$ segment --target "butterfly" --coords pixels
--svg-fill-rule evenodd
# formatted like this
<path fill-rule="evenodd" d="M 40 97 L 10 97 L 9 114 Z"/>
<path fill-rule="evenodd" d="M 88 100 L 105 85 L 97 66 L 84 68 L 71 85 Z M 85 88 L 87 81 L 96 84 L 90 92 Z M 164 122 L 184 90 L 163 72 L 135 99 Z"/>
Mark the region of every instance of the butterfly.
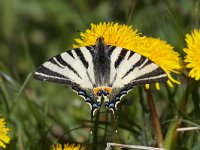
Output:
<path fill-rule="evenodd" d="M 49 81 L 55 82 L 72 86 L 72 89 L 77 92 L 78 95 L 84 98 L 86 103 L 90 105 L 91 113 L 91 117 L 95 116 L 95 112 L 101 107 L 102 102 L 104 102 L 106 108 L 111 111 L 115 114 L 118 104 L 123 96 L 125 96 L 134 86 L 166 81 L 168 80 L 167 75 L 164 70 L 155 63 L 149 59 L 133 51 L 120 47 L 108 45 L 105 44 L 103 37 L 98 37 L 95 45 L 88 46 L 76 48 L 62 53 L 48 60 L 38 67 L 34 73 L 33 77 L 38 80 Z"/>

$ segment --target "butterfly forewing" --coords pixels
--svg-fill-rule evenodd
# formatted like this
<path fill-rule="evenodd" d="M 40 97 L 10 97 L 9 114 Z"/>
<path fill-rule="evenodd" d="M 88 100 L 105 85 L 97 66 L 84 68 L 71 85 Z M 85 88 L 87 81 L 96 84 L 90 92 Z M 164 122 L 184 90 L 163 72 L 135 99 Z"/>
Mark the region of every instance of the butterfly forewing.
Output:
<path fill-rule="evenodd" d="M 78 85 L 83 88 L 93 88 L 94 81 L 93 64 L 92 62 L 93 58 L 91 51 L 93 49 L 89 49 L 85 47 L 81 47 L 79 48 L 62 53 L 54 57 L 47 61 L 39 67 L 37 68 L 35 74 L 34 72 L 34 77 L 35 79 L 51 81 L 55 82 L 64 83 L 62 84 Z"/>
<path fill-rule="evenodd" d="M 111 55 L 111 68 L 113 68 L 113 72 L 112 70 L 111 73 L 113 78 L 110 78 L 111 83 L 113 80 L 113 88 L 122 88 L 126 86 L 127 85 L 132 86 L 146 84 L 156 82 L 166 81 L 167 80 L 167 76 L 165 72 L 156 64 L 149 59 L 139 54 L 129 50 L 121 48 L 116 47 L 117 52 L 113 51 Z"/>

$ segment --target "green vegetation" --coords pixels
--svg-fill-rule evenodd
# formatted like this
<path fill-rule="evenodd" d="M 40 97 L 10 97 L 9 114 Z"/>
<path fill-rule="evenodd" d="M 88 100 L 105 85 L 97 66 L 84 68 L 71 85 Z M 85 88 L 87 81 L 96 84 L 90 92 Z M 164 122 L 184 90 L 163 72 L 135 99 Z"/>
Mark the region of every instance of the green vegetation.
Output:
<path fill-rule="evenodd" d="M 146 93 L 143 87 L 136 87 L 125 97 L 119 105 L 116 119 L 118 127 L 116 127 L 115 121 L 107 111 L 103 108 L 94 120 L 94 124 L 90 122 L 90 110 L 88 105 L 77 95 L 70 88 L 60 84 L 56 84 L 48 82 L 41 82 L 33 79 L 32 74 L 37 66 L 41 64 L 46 60 L 62 52 L 72 48 L 74 43 L 74 39 L 79 37 L 80 31 L 84 32 L 88 28 L 90 27 L 90 23 L 97 23 L 107 21 L 112 21 L 131 25 L 144 35 L 159 38 L 174 46 L 176 51 L 184 58 L 183 48 L 186 47 L 185 42 L 185 34 L 190 32 L 195 28 L 199 28 L 200 12 L 200 0 L 190 0 L 169 0 L 165 1 L 153 0 L 143 0 L 139 1 L 135 0 L 112 0 L 108 1 L 102 0 L 97 1 L 89 0 L 76 0 L 72 1 L 56 0 L 0 0 L 0 115 L 4 117 L 10 130 L 10 136 L 12 140 L 6 149 L 11 150 L 42 150 L 49 149 L 54 143 L 80 143 L 86 146 L 86 149 L 96 149 L 100 150 L 105 149 L 106 143 L 110 142 L 140 145 L 156 147 L 155 130 L 152 125 L 152 118 L 150 114 Z M 187 77 L 187 70 L 184 74 L 174 77 L 182 83 L 179 85 L 174 85 L 173 89 L 163 82 L 161 85 L 161 90 L 159 91 L 152 86 L 151 91 L 156 108 L 160 121 L 165 147 L 170 149 L 196 150 L 200 149 L 200 137 L 199 130 L 183 132 L 176 132 L 176 128 L 181 127 L 200 127 L 200 89 L 199 82 Z M 89 134 L 92 127 L 93 135 Z M 118 133 L 114 133 L 116 128 L 118 129 Z"/>

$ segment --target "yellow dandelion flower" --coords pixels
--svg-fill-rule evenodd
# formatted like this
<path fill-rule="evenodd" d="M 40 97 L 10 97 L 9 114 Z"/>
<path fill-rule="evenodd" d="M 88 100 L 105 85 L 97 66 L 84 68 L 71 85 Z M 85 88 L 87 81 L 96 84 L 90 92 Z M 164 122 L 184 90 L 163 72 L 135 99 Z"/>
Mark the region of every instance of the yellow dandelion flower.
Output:
<path fill-rule="evenodd" d="M 75 145 L 76 144 L 64 144 L 64 148 L 61 144 L 57 144 L 52 146 L 52 150 L 85 150 L 85 147 L 79 144 Z"/>
<path fill-rule="evenodd" d="M 7 145 L 10 141 L 10 137 L 7 135 L 9 130 L 11 129 L 5 127 L 5 125 L 6 123 L 4 118 L 0 118 L 0 147 L 6 148 L 6 143 Z"/>
<path fill-rule="evenodd" d="M 97 25 L 93 24 L 91 24 L 91 29 L 87 29 L 85 33 L 82 33 L 81 31 L 80 37 L 81 35 L 81 39 L 75 39 L 75 41 L 79 44 L 74 45 L 74 49 L 75 48 L 82 46 L 94 45 L 96 43 L 96 39 L 101 36 L 104 38 L 104 42 L 108 45 L 110 45 L 119 46 L 125 48 L 134 45 L 134 47 L 140 46 L 138 43 L 138 39 L 140 42 L 141 38 L 137 32 L 137 30 L 133 31 L 132 26 L 120 25 L 118 23 L 114 23 L 110 22 L 106 23 L 105 22 Z"/>
<path fill-rule="evenodd" d="M 83 46 L 93 45 L 96 43 L 96 39 L 101 36 L 104 38 L 104 42 L 108 45 L 110 45 L 122 47 L 131 50 L 140 54 L 150 59 L 160 66 L 163 70 L 167 73 L 169 80 L 167 81 L 168 85 L 172 87 L 174 85 L 171 83 L 175 83 L 179 84 L 179 82 L 172 77 L 170 73 L 173 73 L 180 74 L 183 68 L 182 61 L 178 53 L 173 50 L 173 47 L 165 42 L 158 39 L 145 37 L 146 36 L 140 36 L 140 35 L 135 29 L 134 31 L 132 26 L 122 25 L 117 24 L 119 23 L 114 23 L 110 22 L 106 23 L 105 22 L 97 25 L 93 24 L 91 24 L 91 29 L 87 29 L 85 33 L 80 34 L 81 38 L 79 39 L 75 39 L 76 43 L 73 48 L 75 48 Z M 156 83 L 156 88 L 159 89 L 159 83 Z M 150 85 L 146 85 L 147 89 Z"/>
<path fill-rule="evenodd" d="M 184 52 L 186 53 L 186 57 L 185 57 L 184 61 L 187 63 L 186 68 L 190 68 L 191 69 L 189 73 L 189 75 L 191 78 L 195 78 L 195 80 L 199 80 L 200 78 L 200 58 L 199 60 L 200 52 L 200 30 L 195 29 L 190 36 L 190 34 L 188 34 L 186 35 L 186 39 L 185 39 L 187 44 L 187 48 L 184 48 Z"/>
<path fill-rule="evenodd" d="M 183 62 L 181 58 L 180 57 L 179 53 L 178 53 L 174 51 L 172 46 L 166 43 L 166 42 L 159 39 L 149 37 L 145 37 L 147 38 L 144 38 L 142 43 L 140 43 L 144 46 L 140 48 L 135 51 L 145 56 L 150 59 L 161 67 L 166 73 L 169 79 L 167 82 L 169 86 L 173 87 L 172 81 L 174 83 L 175 83 L 179 84 L 180 82 L 174 79 L 171 75 L 172 72 L 176 74 L 180 74 L 182 72 L 183 68 Z M 159 84 L 157 82 L 156 86 L 158 90 L 159 88 Z"/>

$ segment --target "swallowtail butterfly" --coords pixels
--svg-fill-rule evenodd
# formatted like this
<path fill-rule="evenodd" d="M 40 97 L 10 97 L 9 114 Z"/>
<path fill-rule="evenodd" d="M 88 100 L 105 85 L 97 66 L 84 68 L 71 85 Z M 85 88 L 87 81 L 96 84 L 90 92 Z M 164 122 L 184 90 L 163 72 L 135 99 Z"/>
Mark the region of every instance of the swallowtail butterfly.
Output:
<path fill-rule="evenodd" d="M 91 116 L 94 116 L 95 111 L 99 109 L 103 100 L 107 109 L 112 110 L 114 114 L 118 104 L 123 96 L 127 94 L 134 86 L 139 85 L 147 84 L 156 82 L 160 82 L 168 80 L 167 76 L 163 69 L 149 59 L 137 53 L 130 50 L 119 47 L 109 45 L 105 45 L 103 37 L 98 37 L 95 45 L 77 48 L 62 53 L 50 59 L 37 68 L 34 74 L 34 78 L 39 80 L 55 82 L 70 85 L 77 93 L 77 94 L 85 99 L 85 102 L 89 104 L 91 109 Z"/>

